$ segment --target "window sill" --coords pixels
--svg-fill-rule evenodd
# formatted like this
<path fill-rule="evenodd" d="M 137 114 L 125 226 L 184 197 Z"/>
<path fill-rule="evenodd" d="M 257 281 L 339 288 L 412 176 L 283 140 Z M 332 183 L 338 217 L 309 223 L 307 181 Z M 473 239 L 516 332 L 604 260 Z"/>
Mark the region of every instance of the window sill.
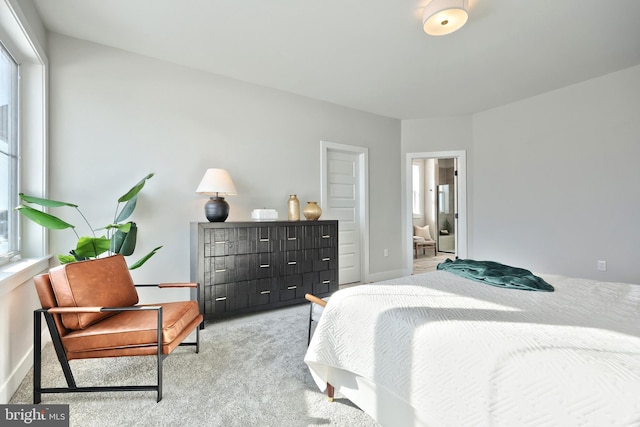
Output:
<path fill-rule="evenodd" d="M 33 277 L 49 268 L 49 260 L 52 256 L 45 256 L 47 257 L 22 259 L 14 261 L 0 267 L 0 298 L 22 284 L 28 281 Z"/>

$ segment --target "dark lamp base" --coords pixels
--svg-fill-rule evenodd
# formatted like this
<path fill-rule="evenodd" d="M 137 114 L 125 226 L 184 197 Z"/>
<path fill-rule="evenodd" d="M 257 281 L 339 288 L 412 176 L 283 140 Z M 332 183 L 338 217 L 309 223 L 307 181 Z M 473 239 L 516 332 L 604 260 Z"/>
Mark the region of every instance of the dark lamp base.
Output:
<path fill-rule="evenodd" d="M 223 197 L 212 197 L 205 203 L 205 215 L 209 222 L 223 222 L 227 219 L 229 212 L 229 204 L 225 201 Z"/>

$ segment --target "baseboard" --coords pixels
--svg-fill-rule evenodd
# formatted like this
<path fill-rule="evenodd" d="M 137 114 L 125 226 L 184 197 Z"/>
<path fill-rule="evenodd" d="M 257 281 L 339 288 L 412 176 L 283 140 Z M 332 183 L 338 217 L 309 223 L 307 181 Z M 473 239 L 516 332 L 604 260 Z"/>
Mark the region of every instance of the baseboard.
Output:
<path fill-rule="evenodd" d="M 0 387 L 0 404 L 8 404 L 13 395 L 19 387 L 33 365 L 33 346 L 31 346 L 29 350 L 20 360 L 5 382 Z M 51 339 L 47 328 L 41 332 L 42 347 L 52 340 Z"/>
<path fill-rule="evenodd" d="M 379 273 L 371 273 L 368 275 L 366 283 L 376 282 L 393 279 L 403 277 L 411 274 L 410 270 L 409 273 L 406 269 L 402 269 L 398 270 L 387 271 Z"/>

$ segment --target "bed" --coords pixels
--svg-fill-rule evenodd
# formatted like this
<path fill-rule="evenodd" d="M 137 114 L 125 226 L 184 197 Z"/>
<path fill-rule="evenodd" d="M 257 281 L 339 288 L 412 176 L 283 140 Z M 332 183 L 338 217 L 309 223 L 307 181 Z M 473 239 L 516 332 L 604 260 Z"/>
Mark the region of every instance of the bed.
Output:
<path fill-rule="evenodd" d="M 403 278 L 343 289 L 332 296 L 319 321 L 305 356 L 305 361 L 318 387 L 323 391 L 328 383 L 381 424 L 387 426 L 640 426 L 640 286 L 552 276 L 541 276 L 555 288 L 555 292 L 536 292 L 488 286 L 442 270 Z"/>

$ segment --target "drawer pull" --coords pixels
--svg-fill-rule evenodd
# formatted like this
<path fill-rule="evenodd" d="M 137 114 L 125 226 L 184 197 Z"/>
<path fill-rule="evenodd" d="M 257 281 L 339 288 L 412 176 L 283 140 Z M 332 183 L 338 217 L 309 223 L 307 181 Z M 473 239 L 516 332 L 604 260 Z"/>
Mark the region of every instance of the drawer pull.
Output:
<path fill-rule="evenodd" d="M 225 244 L 228 242 L 226 241 L 215 241 L 214 244 Z"/>
<path fill-rule="evenodd" d="M 324 239 L 328 239 L 332 236 L 328 235 L 322 235 L 322 238 Z"/>
<path fill-rule="evenodd" d="M 290 261 L 289 260 L 288 265 L 295 265 L 298 263 L 295 261 Z"/>
<path fill-rule="evenodd" d="M 216 273 L 226 272 L 225 271 L 227 270 L 225 269 L 219 269 L 217 270 L 213 271 Z"/>
<path fill-rule="evenodd" d="M 214 300 L 216 301 L 224 301 L 228 298 L 226 296 L 224 297 L 219 297 Z"/>
<path fill-rule="evenodd" d="M 330 261 L 330 258 L 328 257 L 324 258 L 322 258 L 322 261 Z"/>
<path fill-rule="evenodd" d="M 265 294 L 269 294 L 272 292 L 268 290 L 265 291 L 261 291 L 260 294 L 264 295 Z"/>
<path fill-rule="evenodd" d="M 267 242 L 270 240 L 267 238 L 260 238 L 259 241 L 262 242 Z"/>
<path fill-rule="evenodd" d="M 292 290 L 297 288 L 297 286 L 291 286 L 287 287 L 288 290 Z"/>
<path fill-rule="evenodd" d="M 260 268 L 267 268 L 271 266 L 268 264 L 262 264 L 261 263 Z"/>
<path fill-rule="evenodd" d="M 330 280 L 326 280 L 321 283 L 325 284 L 330 284 L 331 283 Z"/>
<path fill-rule="evenodd" d="M 288 237 L 287 240 L 297 240 L 297 237 Z"/>

